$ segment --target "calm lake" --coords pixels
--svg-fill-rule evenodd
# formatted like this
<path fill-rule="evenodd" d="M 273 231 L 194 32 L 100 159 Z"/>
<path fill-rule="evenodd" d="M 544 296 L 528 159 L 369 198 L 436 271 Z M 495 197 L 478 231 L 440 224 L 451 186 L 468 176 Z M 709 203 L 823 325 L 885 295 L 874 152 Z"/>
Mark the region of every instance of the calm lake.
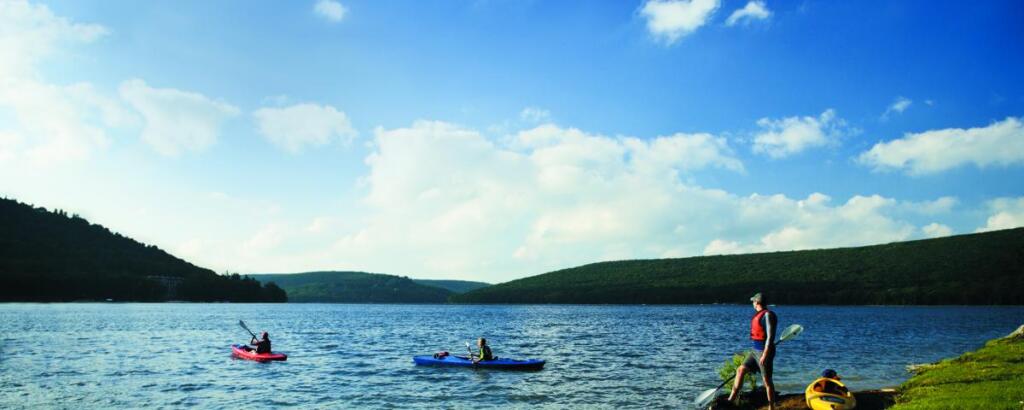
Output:
<path fill-rule="evenodd" d="M 717 385 L 716 369 L 734 352 L 748 349 L 749 320 L 754 310 L 747 306 L 501 306 L 292 304 L 278 305 L 214 304 L 0 304 L 0 408 L 195 406 L 225 408 L 284 406 L 344 408 L 439 408 L 501 407 L 654 408 L 687 406 L 700 391 Z M 805 327 L 804 334 L 778 347 L 776 384 L 782 392 L 799 392 L 825 367 L 835 368 L 852 389 L 867 389 L 897 385 L 906 378 L 905 365 L 930 362 L 978 348 L 987 340 L 1007 334 L 1024 322 L 1024 307 L 777 307 L 781 328 L 797 322 Z M 538 372 L 513 372 L 413 366 L 412 356 L 444 350 L 464 354 L 466 341 L 482 335 L 489 339 L 497 356 L 548 359 L 545 369 Z M 232 359 L 228 345 L 248 341 L 249 335 L 236 324 L 242 318 L 254 331 L 269 330 L 276 351 L 290 354 L 288 362 L 262 363 Z"/>

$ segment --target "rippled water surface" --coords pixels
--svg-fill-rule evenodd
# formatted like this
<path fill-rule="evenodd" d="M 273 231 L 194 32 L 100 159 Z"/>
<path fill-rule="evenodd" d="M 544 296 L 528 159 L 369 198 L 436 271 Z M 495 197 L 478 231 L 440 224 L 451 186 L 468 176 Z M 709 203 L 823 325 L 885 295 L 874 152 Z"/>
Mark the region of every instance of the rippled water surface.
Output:
<path fill-rule="evenodd" d="M 298 304 L 274 305 L 210 304 L 0 304 L 0 408 L 78 407 L 91 408 L 167 406 L 235 407 L 268 406 L 401 408 L 536 407 L 683 407 L 701 390 L 717 385 L 715 369 L 733 352 L 746 349 L 751 309 L 747 306 L 498 306 Z M 1008 333 L 1024 321 L 1024 307 L 777 307 L 781 327 L 798 322 L 807 330 L 799 337 L 779 347 L 776 382 L 782 392 L 799 392 L 824 367 L 833 367 L 856 389 L 894 386 L 906 378 L 905 365 L 933 361 L 977 348 L 985 341 Z M 540 372 L 515 372 L 414 366 L 410 357 L 442 350 L 464 353 L 466 340 L 486 335 L 498 356 L 548 359 L 547 366 Z M 290 354 L 288 362 L 260 363 L 230 358 L 229 344 L 248 341 L 248 336 L 236 323 L 242 318 L 256 331 L 269 330 L 276 351 Z"/>

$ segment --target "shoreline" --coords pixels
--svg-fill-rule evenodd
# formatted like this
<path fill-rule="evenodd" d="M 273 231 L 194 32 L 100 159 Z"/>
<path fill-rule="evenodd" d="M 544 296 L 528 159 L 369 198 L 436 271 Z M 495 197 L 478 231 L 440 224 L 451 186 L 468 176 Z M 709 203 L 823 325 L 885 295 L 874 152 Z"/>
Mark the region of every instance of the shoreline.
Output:
<path fill-rule="evenodd" d="M 1024 362 L 1019 358 L 1024 357 L 1024 324 L 1008 335 L 990 340 L 978 349 L 933 363 L 907 366 L 911 376 L 898 387 L 853 392 L 859 410 L 951 408 L 966 408 L 989 409 L 993 408 L 1024 409 L 1024 391 L 1018 387 L 1024 382 Z M 758 390 L 745 392 L 740 395 L 741 405 L 733 405 L 720 396 L 710 405 L 709 409 L 767 409 L 764 391 L 762 386 Z M 779 410 L 807 409 L 804 393 L 781 394 L 775 408 Z"/>
<path fill-rule="evenodd" d="M 616 306 L 648 307 L 723 306 L 749 306 L 748 303 L 661 304 L 605 303 L 457 303 L 447 302 L 441 303 L 419 302 L 330 302 L 308 301 L 294 301 L 278 302 L 274 301 L 252 302 L 168 300 L 167 301 L 95 300 L 51 301 L 24 301 L 7 300 L 0 301 L 0 305 L 7 304 L 153 304 L 269 304 L 296 305 L 317 304 L 354 305 L 426 305 L 437 306 L 441 305 L 462 306 L 594 306 L 605 307 Z M 1004 307 L 1010 308 L 1019 307 L 1024 307 L 1024 304 L 786 304 L 787 307 L 834 307 L 838 308 L 855 307 L 875 307 L 904 308 L 924 307 L 929 308 L 952 307 L 976 307 L 981 308 Z M 779 305 L 769 305 L 775 308 Z"/>

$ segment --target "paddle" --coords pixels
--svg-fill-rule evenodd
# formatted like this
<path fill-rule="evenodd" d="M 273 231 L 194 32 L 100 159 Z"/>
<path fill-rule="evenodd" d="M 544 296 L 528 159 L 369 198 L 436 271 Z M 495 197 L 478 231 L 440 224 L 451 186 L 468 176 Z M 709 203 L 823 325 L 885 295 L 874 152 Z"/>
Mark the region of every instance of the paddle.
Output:
<path fill-rule="evenodd" d="M 471 348 L 471 344 L 467 341 L 468 342 L 465 342 L 469 356 L 469 360 L 473 361 L 473 353 Z"/>
<path fill-rule="evenodd" d="M 695 408 L 702 409 L 706 408 L 714 398 L 719 389 L 732 380 L 736 375 L 736 373 L 722 382 L 718 387 L 704 391 L 694 401 Z M 793 338 L 799 335 L 803 331 L 803 327 L 798 324 L 793 324 L 786 328 L 779 339 L 775 344 L 776 345 L 782 342 Z"/>
<path fill-rule="evenodd" d="M 242 320 L 239 320 L 238 324 L 245 330 L 251 334 L 254 339 L 256 338 L 256 337 L 255 333 L 250 330 Z"/>

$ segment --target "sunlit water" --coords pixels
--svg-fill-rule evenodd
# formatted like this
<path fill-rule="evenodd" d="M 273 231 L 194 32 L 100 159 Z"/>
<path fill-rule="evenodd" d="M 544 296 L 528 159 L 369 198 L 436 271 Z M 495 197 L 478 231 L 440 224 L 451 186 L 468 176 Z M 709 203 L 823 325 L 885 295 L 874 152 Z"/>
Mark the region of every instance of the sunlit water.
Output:
<path fill-rule="evenodd" d="M 279 305 L 212 304 L 0 304 L 0 408 L 76 407 L 81 408 L 188 406 L 231 408 L 278 406 L 333 408 L 391 408 L 550 407 L 649 408 L 686 406 L 702 390 L 717 385 L 716 369 L 733 352 L 746 349 L 751 309 L 747 306 L 528 306 L 372 305 L 295 304 Z M 1024 322 L 1024 307 L 779 307 L 780 327 L 799 322 L 807 330 L 799 337 L 780 346 L 776 362 L 777 386 L 784 392 L 798 392 L 825 367 L 835 368 L 854 389 L 894 386 L 906 378 L 905 365 L 933 361 L 978 348 L 985 341 L 1008 333 Z M 498 356 L 547 359 L 547 367 L 537 373 L 413 366 L 412 356 L 443 350 L 464 353 L 466 340 L 486 335 Z M 269 330 L 276 351 L 290 354 L 287 362 L 259 363 L 231 358 L 228 345 L 250 338 L 236 323 L 242 318 L 256 331 Z"/>

